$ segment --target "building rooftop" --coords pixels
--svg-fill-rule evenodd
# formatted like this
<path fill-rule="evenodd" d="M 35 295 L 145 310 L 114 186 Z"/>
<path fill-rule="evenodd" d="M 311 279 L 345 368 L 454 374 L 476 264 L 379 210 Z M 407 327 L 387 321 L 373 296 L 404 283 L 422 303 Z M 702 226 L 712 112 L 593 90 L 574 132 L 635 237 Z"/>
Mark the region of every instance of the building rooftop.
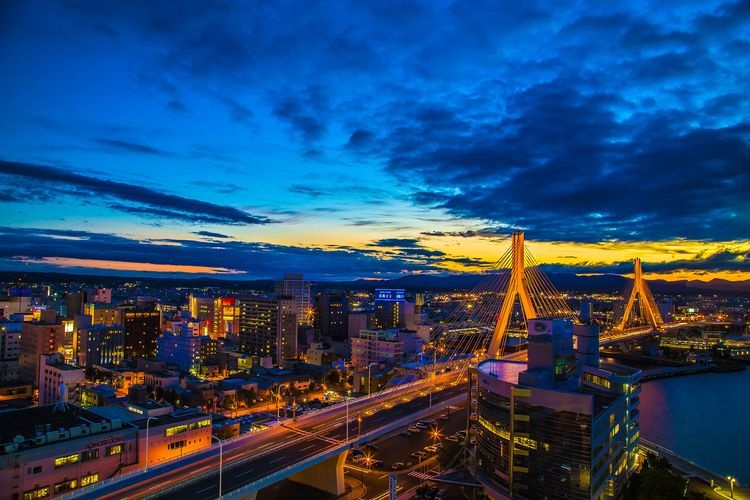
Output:
<path fill-rule="evenodd" d="M 39 432 L 43 434 L 49 431 L 56 431 L 62 428 L 67 429 L 84 425 L 98 424 L 112 421 L 109 419 L 72 405 L 65 405 L 65 409 L 61 409 L 55 405 L 47 405 L 39 407 L 34 407 L 0 413 L 0 443 L 5 444 L 12 443 L 17 436 L 23 436 L 24 440 L 33 440 Z M 1 447 L 0 452 L 4 452 Z"/>
<path fill-rule="evenodd" d="M 72 371 L 83 370 L 82 368 L 72 365 L 65 363 L 53 363 L 47 365 L 48 367 L 55 368 L 62 371 Z"/>

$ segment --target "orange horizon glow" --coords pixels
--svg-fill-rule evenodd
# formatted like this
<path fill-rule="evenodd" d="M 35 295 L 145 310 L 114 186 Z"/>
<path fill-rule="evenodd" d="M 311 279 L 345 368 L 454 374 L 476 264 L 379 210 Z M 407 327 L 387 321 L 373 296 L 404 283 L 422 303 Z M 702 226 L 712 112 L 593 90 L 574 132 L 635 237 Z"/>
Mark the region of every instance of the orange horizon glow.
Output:
<path fill-rule="evenodd" d="M 55 265 L 64 268 L 80 267 L 109 270 L 143 272 L 173 272 L 195 274 L 246 274 L 246 272 L 238 270 L 218 267 L 166 264 L 162 264 L 121 261 L 56 257 L 38 258 L 15 257 L 15 259 L 26 263 Z"/>

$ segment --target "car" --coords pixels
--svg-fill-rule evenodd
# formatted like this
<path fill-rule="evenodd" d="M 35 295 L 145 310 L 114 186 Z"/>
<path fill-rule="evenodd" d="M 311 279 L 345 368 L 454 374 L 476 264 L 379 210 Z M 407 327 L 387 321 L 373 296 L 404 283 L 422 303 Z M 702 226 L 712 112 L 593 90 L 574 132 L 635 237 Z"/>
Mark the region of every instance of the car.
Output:
<path fill-rule="evenodd" d="M 379 459 L 378 459 L 371 461 L 371 466 L 374 467 L 382 467 L 383 465 L 383 461 Z"/>
<path fill-rule="evenodd" d="M 422 459 L 426 457 L 427 456 L 425 452 L 421 451 L 417 451 L 412 453 L 409 455 L 415 458 Z"/>
<path fill-rule="evenodd" d="M 369 449 L 373 451 L 377 451 L 379 449 L 376 445 L 372 443 L 369 443 L 365 445 L 365 448 Z"/>
<path fill-rule="evenodd" d="M 402 462 L 394 462 L 391 466 L 391 467 L 393 470 L 397 470 L 402 468 L 406 465 Z"/>
<path fill-rule="evenodd" d="M 401 436 L 408 437 L 412 435 L 412 433 L 408 430 L 404 431 L 403 430 L 400 434 Z"/>
<path fill-rule="evenodd" d="M 458 437 L 454 435 L 451 435 L 444 438 L 448 441 L 454 442 L 458 442 L 459 440 L 459 438 Z"/>
<path fill-rule="evenodd" d="M 428 429 L 429 427 L 429 425 L 425 423 L 419 422 L 415 424 L 415 427 L 422 429 Z"/>
<path fill-rule="evenodd" d="M 412 426 L 411 425 L 408 429 L 409 432 L 414 433 L 420 433 L 421 431 L 422 430 L 418 427 Z"/>
<path fill-rule="evenodd" d="M 438 449 L 436 446 L 432 445 L 424 447 L 424 450 L 431 453 L 436 453 Z"/>
<path fill-rule="evenodd" d="M 447 414 L 441 414 L 438 418 L 441 420 L 445 421 L 449 420 L 449 418 Z"/>
<path fill-rule="evenodd" d="M 352 457 L 352 462 L 356 464 L 359 464 L 366 461 L 367 459 L 368 458 L 364 455 L 357 455 Z"/>

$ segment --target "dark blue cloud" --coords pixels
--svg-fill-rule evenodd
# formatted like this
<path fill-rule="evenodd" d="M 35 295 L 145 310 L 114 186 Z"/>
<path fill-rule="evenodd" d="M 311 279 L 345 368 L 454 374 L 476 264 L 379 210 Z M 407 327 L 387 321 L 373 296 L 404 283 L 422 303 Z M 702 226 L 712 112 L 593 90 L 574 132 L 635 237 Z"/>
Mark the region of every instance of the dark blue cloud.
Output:
<path fill-rule="evenodd" d="M 268 218 L 253 215 L 238 209 L 162 192 L 140 186 L 82 175 L 49 166 L 0 160 L 0 174 L 12 181 L 19 178 L 32 181 L 36 184 L 47 184 L 58 189 L 62 186 L 68 187 L 68 194 L 87 198 L 94 195 L 146 205 L 147 206 L 133 206 L 116 203 L 109 205 L 114 208 L 131 213 L 174 219 L 190 222 L 205 222 L 209 223 L 243 225 L 265 224 L 271 222 Z"/>

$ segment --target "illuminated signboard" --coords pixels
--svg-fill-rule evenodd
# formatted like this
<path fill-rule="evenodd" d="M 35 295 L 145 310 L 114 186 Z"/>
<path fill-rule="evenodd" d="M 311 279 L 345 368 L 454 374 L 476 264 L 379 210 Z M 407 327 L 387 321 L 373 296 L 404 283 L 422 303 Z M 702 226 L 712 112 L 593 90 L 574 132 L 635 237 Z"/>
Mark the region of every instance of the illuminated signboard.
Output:
<path fill-rule="evenodd" d="M 382 301 L 405 301 L 405 289 L 375 289 L 375 300 Z"/>

